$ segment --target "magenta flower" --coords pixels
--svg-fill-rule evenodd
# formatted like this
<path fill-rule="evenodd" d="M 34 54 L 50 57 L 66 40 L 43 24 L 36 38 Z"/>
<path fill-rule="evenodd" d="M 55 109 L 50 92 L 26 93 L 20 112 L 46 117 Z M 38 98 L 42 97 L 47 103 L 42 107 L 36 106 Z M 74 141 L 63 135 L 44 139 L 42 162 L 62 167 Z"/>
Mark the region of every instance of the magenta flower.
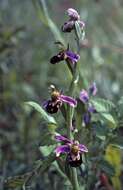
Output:
<path fill-rule="evenodd" d="M 95 110 L 94 106 L 89 103 L 90 104 L 86 106 L 88 107 L 86 112 L 83 114 L 83 118 L 85 125 L 89 124 L 91 120 L 91 113 L 97 113 L 96 108 Z"/>
<path fill-rule="evenodd" d="M 66 52 L 66 56 L 69 61 L 73 64 L 77 62 L 79 62 L 77 61 L 81 58 L 80 57 L 78 54 L 71 52 L 73 51 L 67 50 Z"/>
<path fill-rule="evenodd" d="M 56 55 L 51 58 L 50 61 L 51 64 L 55 64 L 61 62 L 61 61 L 66 60 L 67 62 L 67 60 L 71 62 L 73 65 L 74 63 L 75 65 L 76 61 L 77 63 L 80 58 L 81 57 L 77 54 L 69 50 L 64 50 L 60 52 Z"/>
<path fill-rule="evenodd" d="M 91 119 L 91 115 L 89 111 L 87 111 L 87 112 L 83 114 L 83 120 L 85 124 L 86 125 L 90 123 Z"/>
<path fill-rule="evenodd" d="M 88 110 L 84 113 L 83 118 L 83 120 L 85 124 L 86 125 L 90 123 L 91 119 L 91 113 L 96 113 L 96 109 L 94 107 L 89 101 L 89 100 L 91 96 L 95 96 L 97 92 L 97 89 L 95 81 L 94 83 L 92 83 L 88 90 L 89 91 L 87 91 L 83 89 L 80 93 L 80 97 L 79 97 L 82 102 L 86 105 L 87 109 Z"/>
<path fill-rule="evenodd" d="M 59 134 L 56 134 L 55 137 L 56 141 L 59 142 L 61 142 L 65 144 L 63 145 L 58 146 L 55 150 L 56 156 L 57 157 L 58 157 L 62 154 L 67 154 L 67 160 L 70 165 L 70 166 L 75 167 L 80 166 L 82 162 L 82 157 L 80 156 L 84 153 L 88 152 L 88 150 L 86 146 L 82 144 L 79 144 L 79 142 L 75 140 L 70 140 L 66 137 L 63 136 Z"/>
<path fill-rule="evenodd" d="M 96 84 L 94 81 L 89 88 L 89 90 L 87 91 L 83 89 L 82 90 L 80 93 L 80 98 L 79 96 L 80 100 L 84 103 L 87 103 L 89 100 L 90 96 L 95 96 L 97 92 L 97 89 Z"/>
<path fill-rule="evenodd" d="M 66 103 L 70 105 L 71 107 L 75 107 L 77 105 L 77 101 L 73 98 L 72 97 L 63 95 L 62 93 L 57 90 L 56 89 L 52 84 L 50 88 L 51 90 L 51 99 L 45 102 L 43 106 L 47 112 L 52 114 L 58 112 L 60 108 L 62 105 L 62 103 Z"/>
<path fill-rule="evenodd" d="M 80 100 L 84 103 L 85 103 L 89 101 L 89 96 L 87 91 L 83 89 L 80 93 Z"/>
<path fill-rule="evenodd" d="M 85 25 L 85 23 L 84 22 L 80 20 L 80 16 L 76 10 L 72 8 L 69 8 L 67 11 L 68 17 L 69 15 L 69 20 L 63 24 L 65 25 L 62 26 L 62 31 L 65 32 L 71 32 L 75 27 L 75 22 L 77 21 L 81 29 L 83 30 L 83 29 Z"/>

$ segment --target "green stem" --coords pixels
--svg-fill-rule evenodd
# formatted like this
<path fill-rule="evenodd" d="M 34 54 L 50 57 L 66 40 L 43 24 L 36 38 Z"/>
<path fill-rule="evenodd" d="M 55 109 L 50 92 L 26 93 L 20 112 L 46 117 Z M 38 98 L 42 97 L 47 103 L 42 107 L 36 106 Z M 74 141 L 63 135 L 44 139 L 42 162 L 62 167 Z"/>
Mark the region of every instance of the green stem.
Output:
<path fill-rule="evenodd" d="M 72 125 L 72 117 L 71 113 L 73 108 L 72 108 L 68 106 L 67 111 L 67 135 L 70 140 L 72 139 L 72 135 L 71 131 Z"/>
<path fill-rule="evenodd" d="M 69 139 L 72 139 L 73 137 L 71 130 L 72 126 L 72 121 L 74 112 L 74 108 L 68 106 L 67 111 L 67 135 Z M 79 190 L 79 185 L 78 181 L 76 168 L 70 168 L 71 170 L 71 174 L 70 178 L 71 178 L 70 180 L 72 184 L 73 188 L 73 190 Z M 75 89 L 76 84 L 75 82 L 77 75 L 77 64 L 75 68 L 74 72 L 75 70 L 72 81 L 70 85 L 69 92 L 72 96 Z"/>
<path fill-rule="evenodd" d="M 71 130 L 72 126 L 72 121 L 74 112 L 74 108 L 72 108 L 68 106 L 67 111 L 67 135 L 69 139 L 72 139 L 73 137 Z M 70 85 L 69 92 L 72 96 L 74 93 L 74 91 L 76 86 L 78 82 L 78 77 L 79 79 L 77 68 L 77 63 L 74 68 L 73 78 L 71 83 Z M 77 176 L 77 172 L 76 168 L 70 168 L 71 170 L 71 178 L 70 180 L 72 184 L 73 188 L 73 190 L 79 190 L 79 185 Z"/>
<path fill-rule="evenodd" d="M 71 130 L 72 124 L 72 120 L 73 116 L 74 108 L 68 107 L 67 112 L 67 135 L 69 139 L 70 139 L 74 138 L 72 136 Z M 73 188 L 73 190 L 79 190 L 79 185 L 78 181 L 76 168 L 70 168 L 71 172 L 71 179 L 70 180 L 72 184 Z"/>
<path fill-rule="evenodd" d="M 73 96 L 75 89 L 78 83 L 79 79 L 78 65 L 77 62 L 74 66 L 73 72 L 74 71 L 73 73 L 72 71 L 73 76 L 69 89 L 70 96 L 71 95 Z M 68 107 L 67 112 L 67 134 L 68 138 L 72 139 L 73 138 L 72 135 L 71 130 L 72 126 L 72 122 L 74 110 L 74 108 Z M 77 172 L 76 168 L 71 168 L 71 173 L 72 173 L 71 177 L 71 181 L 73 188 L 73 190 L 78 190 L 80 189 L 79 186 L 77 174 Z M 79 38 L 77 34 L 76 29 L 75 32 L 77 44 L 78 54 L 80 51 L 80 45 Z"/>
<path fill-rule="evenodd" d="M 73 187 L 73 190 L 79 190 L 80 189 L 79 186 L 77 175 L 77 173 L 76 168 L 72 168 L 72 174 L 73 182 L 72 180 L 73 184 L 72 183 Z"/>

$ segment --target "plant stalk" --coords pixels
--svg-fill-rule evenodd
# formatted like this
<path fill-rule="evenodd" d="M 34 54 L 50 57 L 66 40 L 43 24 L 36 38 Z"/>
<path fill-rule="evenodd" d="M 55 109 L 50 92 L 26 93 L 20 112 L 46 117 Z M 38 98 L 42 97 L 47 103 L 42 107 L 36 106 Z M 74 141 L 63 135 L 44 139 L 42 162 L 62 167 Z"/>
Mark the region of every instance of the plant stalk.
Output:
<path fill-rule="evenodd" d="M 72 120 L 73 116 L 74 108 L 68 107 L 67 112 L 67 134 L 68 138 L 72 140 L 73 137 L 72 134 L 71 130 L 72 126 Z M 71 179 L 70 180 L 72 184 L 73 188 L 73 190 L 79 190 L 79 185 L 78 181 L 76 168 L 71 168 L 73 167 L 70 168 L 71 172 Z"/>
<path fill-rule="evenodd" d="M 72 121 L 74 112 L 74 108 L 68 106 L 67 111 L 67 135 L 70 140 L 74 139 L 73 138 L 72 131 L 71 133 L 72 125 Z M 78 82 L 79 77 L 78 75 L 77 66 L 77 62 L 74 68 L 73 77 L 73 78 L 70 85 L 69 90 L 70 95 L 73 95 L 74 93 L 74 91 Z M 79 190 L 79 185 L 78 181 L 77 172 L 76 168 L 72 168 L 71 166 L 70 170 L 71 168 L 71 180 L 70 178 L 73 188 L 73 190 Z"/>
<path fill-rule="evenodd" d="M 69 89 L 70 96 L 71 94 L 73 97 L 75 89 L 78 83 L 79 79 L 78 65 L 79 64 L 75 63 L 74 68 L 73 76 Z M 67 113 L 67 135 L 69 139 L 72 139 L 73 138 L 71 130 L 72 126 L 72 121 L 74 112 L 74 108 L 72 108 L 68 106 Z M 77 174 L 77 172 L 76 168 L 71 168 L 71 173 L 72 173 L 71 177 L 71 181 L 73 188 L 73 190 L 78 190 L 80 189 L 79 186 Z M 80 43 L 79 38 L 77 34 L 76 29 L 75 31 L 77 46 L 77 51 L 79 54 L 80 50 Z"/>

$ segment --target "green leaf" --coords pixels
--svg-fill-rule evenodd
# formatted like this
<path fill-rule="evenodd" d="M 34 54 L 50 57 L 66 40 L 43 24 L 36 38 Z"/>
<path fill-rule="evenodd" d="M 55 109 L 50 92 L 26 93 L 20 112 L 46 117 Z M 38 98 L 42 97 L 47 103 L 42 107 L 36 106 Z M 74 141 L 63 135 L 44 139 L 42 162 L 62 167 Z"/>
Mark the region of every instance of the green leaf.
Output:
<path fill-rule="evenodd" d="M 48 156 L 50 153 L 54 151 L 55 145 L 51 145 L 49 146 L 40 146 L 39 149 L 41 152 L 41 154 L 42 152 L 44 156 Z"/>
<path fill-rule="evenodd" d="M 49 131 L 48 127 L 44 127 L 43 129 L 42 127 L 42 134 L 44 134 L 40 136 L 40 143 L 39 141 L 40 146 L 42 146 L 49 145 L 47 146 L 52 145 L 56 143 L 54 139 L 55 130 L 51 131 Z"/>
<path fill-rule="evenodd" d="M 116 127 L 116 122 L 112 115 L 107 113 L 102 113 L 101 115 L 107 120 L 109 121 L 111 125 L 110 126 L 114 128 Z"/>
<path fill-rule="evenodd" d="M 112 141 L 110 143 L 111 145 L 117 148 L 122 149 L 123 149 L 123 137 L 119 137 L 112 139 Z"/>
<path fill-rule="evenodd" d="M 91 99 L 91 102 L 92 104 L 100 115 L 109 122 L 109 126 L 113 127 L 111 128 L 116 128 L 116 122 L 114 118 L 110 112 L 115 108 L 115 106 L 111 101 L 98 98 L 98 99 L 95 100 Z"/>
<path fill-rule="evenodd" d="M 39 112 L 41 116 L 47 123 L 51 123 L 55 125 L 57 124 L 54 118 L 54 117 L 51 116 L 47 114 L 45 110 L 37 103 L 36 102 L 28 101 L 30 102 L 25 102 L 25 105 L 28 105 L 32 107 L 37 111 Z"/>
<path fill-rule="evenodd" d="M 55 119 L 47 114 L 40 105 L 34 102 L 27 102 L 25 103 L 26 107 L 28 105 L 32 107 L 37 111 L 38 111 L 43 119 L 47 122 L 47 126 L 44 125 L 44 127 L 42 127 L 42 134 L 44 134 L 40 136 L 40 146 L 49 145 L 53 145 L 55 143 L 54 138 L 54 134 L 57 126 L 56 123 Z"/>
<path fill-rule="evenodd" d="M 105 127 L 106 126 L 103 126 L 95 125 L 94 128 L 96 134 L 96 138 L 97 137 L 102 140 L 105 140 L 106 138 L 107 131 Z"/>
<path fill-rule="evenodd" d="M 23 175 L 21 176 L 19 176 L 11 177 L 4 181 L 4 182 L 5 187 L 9 188 L 8 187 L 12 189 L 14 189 L 18 187 L 22 187 L 25 181 L 25 177 L 27 176 Z"/>
<path fill-rule="evenodd" d="M 91 99 L 91 102 L 94 106 L 98 112 L 110 112 L 114 107 L 115 109 L 115 106 L 111 101 L 99 98 L 98 97 L 95 101 L 95 99 Z"/>

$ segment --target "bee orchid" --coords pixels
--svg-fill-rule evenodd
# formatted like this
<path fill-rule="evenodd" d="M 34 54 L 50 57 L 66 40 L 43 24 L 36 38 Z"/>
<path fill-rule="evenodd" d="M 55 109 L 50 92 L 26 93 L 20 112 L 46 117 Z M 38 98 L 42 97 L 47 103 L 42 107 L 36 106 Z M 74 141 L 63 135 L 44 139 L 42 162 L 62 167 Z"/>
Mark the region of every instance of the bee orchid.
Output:
<path fill-rule="evenodd" d="M 81 57 L 77 54 L 69 50 L 63 50 L 61 51 L 56 55 L 51 58 L 50 61 L 51 64 L 55 64 L 60 62 L 64 60 L 69 61 L 74 65 L 76 63 L 76 61 L 77 63 L 80 58 Z"/>
<path fill-rule="evenodd" d="M 69 96 L 66 96 L 61 92 L 56 89 L 54 85 L 52 85 L 50 86 L 51 94 L 51 99 L 47 101 L 44 103 L 44 107 L 47 112 L 51 114 L 56 113 L 58 112 L 63 103 L 67 103 L 68 104 L 72 107 L 75 107 L 77 105 L 77 101 L 73 98 Z"/>
<path fill-rule="evenodd" d="M 58 157 L 62 154 L 67 154 L 67 161 L 70 165 L 72 167 L 77 167 L 81 165 L 82 161 L 82 156 L 80 156 L 84 153 L 87 153 L 88 151 L 87 147 L 84 145 L 79 143 L 78 141 L 74 140 L 69 140 L 68 138 L 57 133 L 55 136 L 55 140 L 58 142 L 61 142 L 65 144 L 63 145 L 58 146 L 55 150 L 56 156 L 57 157 Z"/>

